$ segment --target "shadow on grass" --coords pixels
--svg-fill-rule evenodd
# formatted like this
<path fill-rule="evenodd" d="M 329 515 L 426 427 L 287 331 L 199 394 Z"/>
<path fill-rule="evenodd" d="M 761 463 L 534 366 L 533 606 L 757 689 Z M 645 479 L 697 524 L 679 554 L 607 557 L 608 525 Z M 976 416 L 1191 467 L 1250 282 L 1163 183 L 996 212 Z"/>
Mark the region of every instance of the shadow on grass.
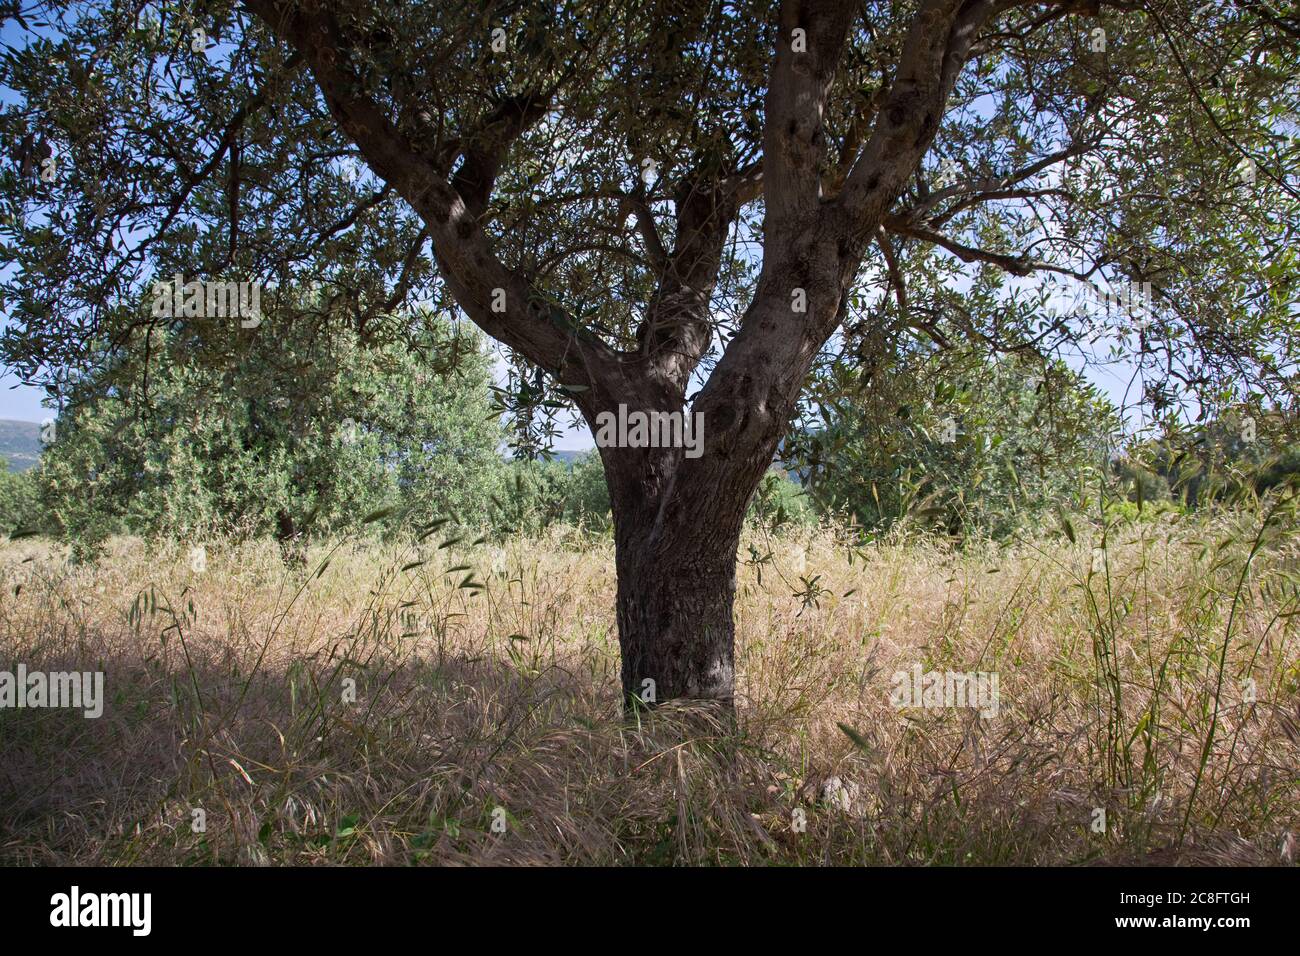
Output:
<path fill-rule="evenodd" d="M 360 661 L 338 648 L 309 657 L 275 661 L 214 646 L 157 656 L 120 655 L 104 660 L 107 701 L 97 720 L 71 710 L 0 710 L 0 861 L 11 864 L 769 864 L 916 864 L 1277 863 L 1265 841 L 1210 829 L 1177 846 L 1181 810 L 1175 799 L 1131 813 L 1124 793 L 1099 793 L 1056 753 L 1017 726 L 994 738 L 973 715 L 893 738 L 888 755 L 872 751 L 886 736 L 870 727 L 857 739 L 811 735 L 744 704 L 735 730 L 690 705 L 671 705 L 630 718 L 623 714 L 615 678 L 597 654 L 532 667 L 506 643 L 479 655 L 432 652 L 398 659 L 374 648 Z M 29 669 L 68 670 L 68 660 L 25 661 Z M 1109 817 L 1104 832 L 1095 832 L 1099 806 Z M 941 744 L 959 733 L 956 756 Z"/>

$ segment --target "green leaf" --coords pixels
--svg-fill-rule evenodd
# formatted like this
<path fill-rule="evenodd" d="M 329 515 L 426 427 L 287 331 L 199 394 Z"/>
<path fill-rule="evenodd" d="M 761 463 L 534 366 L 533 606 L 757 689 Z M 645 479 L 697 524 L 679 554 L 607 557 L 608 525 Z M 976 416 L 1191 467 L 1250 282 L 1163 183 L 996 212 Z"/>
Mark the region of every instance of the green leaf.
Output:
<path fill-rule="evenodd" d="M 376 522 L 391 514 L 397 509 L 391 505 L 374 510 L 364 517 L 361 522 L 364 525 Z"/>
<path fill-rule="evenodd" d="M 855 730 L 846 724 L 841 722 L 836 722 L 839 729 L 860 749 L 865 753 L 871 753 L 872 749 L 868 741 Z"/>
<path fill-rule="evenodd" d="M 1058 511 L 1058 515 L 1063 527 L 1065 533 L 1068 539 L 1072 544 L 1077 543 L 1077 539 L 1074 527 L 1063 511 Z"/>

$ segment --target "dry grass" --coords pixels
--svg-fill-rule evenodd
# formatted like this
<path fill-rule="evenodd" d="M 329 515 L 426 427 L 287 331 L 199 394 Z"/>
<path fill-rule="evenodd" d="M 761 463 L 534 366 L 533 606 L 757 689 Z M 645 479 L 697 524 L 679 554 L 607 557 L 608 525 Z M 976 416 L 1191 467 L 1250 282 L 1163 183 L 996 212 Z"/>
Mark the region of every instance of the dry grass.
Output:
<path fill-rule="evenodd" d="M 192 572 L 185 548 L 122 540 L 95 566 L 70 567 L 50 544 L 19 541 L 0 547 L 0 668 L 105 670 L 108 704 L 97 721 L 66 710 L 0 710 L 0 862 L 45 864 L 406 864 L 410 863 L 1053 864 L 1094 862 L 1289 863 L 1300 828 L 1300 668 L 1297 664 L 1295 542 L 1277 524 L 1250 558 L 1260 518 L 1246 516 L 1207 523 L 1131 525 L 1111 532 L 1098 573 L 1090 573 L 1093 542 L 1055 536 L 976 553 L 921 540 L 873 545 L 854 554 L 829 531 L 753 543 L 772 563 L 742 566 L 738 601 L 739 727 L 732 731 L 670 705 L 629 723 L 620 712 L 611 546 L 566 532 L 498 547 L 348 545 L 315 551 L 304 571 L 286 571 L 271 545 L 213 548 L 203 573 Z M 1001 714 L 988 720 L 967 709 L 895 710 L 889 700 L 891 673 L 913 666 L 1000 674 Z M 468 563 L 485 587 L 458 587 L 468 572 L 445 569 Z M 1096 807 L 1106 810 L 1106 832 L 1092 832 Z M 1255 679 L 1257 702 L 1243 701 L 1245 677 Z M 345 679 L 356 680 L 356 703 L 344 702 Z M 194 809 L 205 811 L 206 832 L 193 832 Z"/>

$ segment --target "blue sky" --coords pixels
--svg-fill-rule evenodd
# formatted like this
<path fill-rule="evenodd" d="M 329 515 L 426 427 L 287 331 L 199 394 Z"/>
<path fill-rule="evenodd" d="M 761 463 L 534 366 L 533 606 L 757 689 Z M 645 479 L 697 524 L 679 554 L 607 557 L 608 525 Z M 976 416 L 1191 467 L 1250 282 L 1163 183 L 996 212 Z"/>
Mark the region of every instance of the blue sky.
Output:
<path fill-rule="evenodd" d="M 6 370 L 4 375 L 0 377 L 0 419 L 11 419 L 38 422 L 48 417 L 53 413 L 42 405 L 41 401 L 44 396 L 43 390 L 22 385 L 13 375 Z"/>

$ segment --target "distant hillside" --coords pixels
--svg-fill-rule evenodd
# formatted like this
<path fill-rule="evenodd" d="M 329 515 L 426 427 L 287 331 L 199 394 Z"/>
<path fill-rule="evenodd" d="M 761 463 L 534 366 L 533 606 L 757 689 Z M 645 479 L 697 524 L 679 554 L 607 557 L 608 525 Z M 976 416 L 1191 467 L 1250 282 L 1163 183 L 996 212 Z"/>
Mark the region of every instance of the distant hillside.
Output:
<path fill-rule="evenodd" d="M 590 449 L 568 450 L 553 450 L 552 453 L 557 460 L 565 462 L 567 464 L 571 464 L 577 459 L 586 455 L 596 449 Z"/>
<path fill-rule="evenodd" d="M 552 449 L 550 454 L 552 459 L 570 466 L 578 459 L 596 451 L 594 447 L 585 449 L 556 450 Z M 513 456 L 508 449 L 502 448 L 499 453 L 505 460 L 513 460 Z"/>
<path fill-rule="evenodd" d="M 15 420 L 0 419 L 0 454 L 8 463 L 10 471 L 24 471 L 37 465 L 41 451 L 40 431 L 41 427 L 39 423 Z"/>

